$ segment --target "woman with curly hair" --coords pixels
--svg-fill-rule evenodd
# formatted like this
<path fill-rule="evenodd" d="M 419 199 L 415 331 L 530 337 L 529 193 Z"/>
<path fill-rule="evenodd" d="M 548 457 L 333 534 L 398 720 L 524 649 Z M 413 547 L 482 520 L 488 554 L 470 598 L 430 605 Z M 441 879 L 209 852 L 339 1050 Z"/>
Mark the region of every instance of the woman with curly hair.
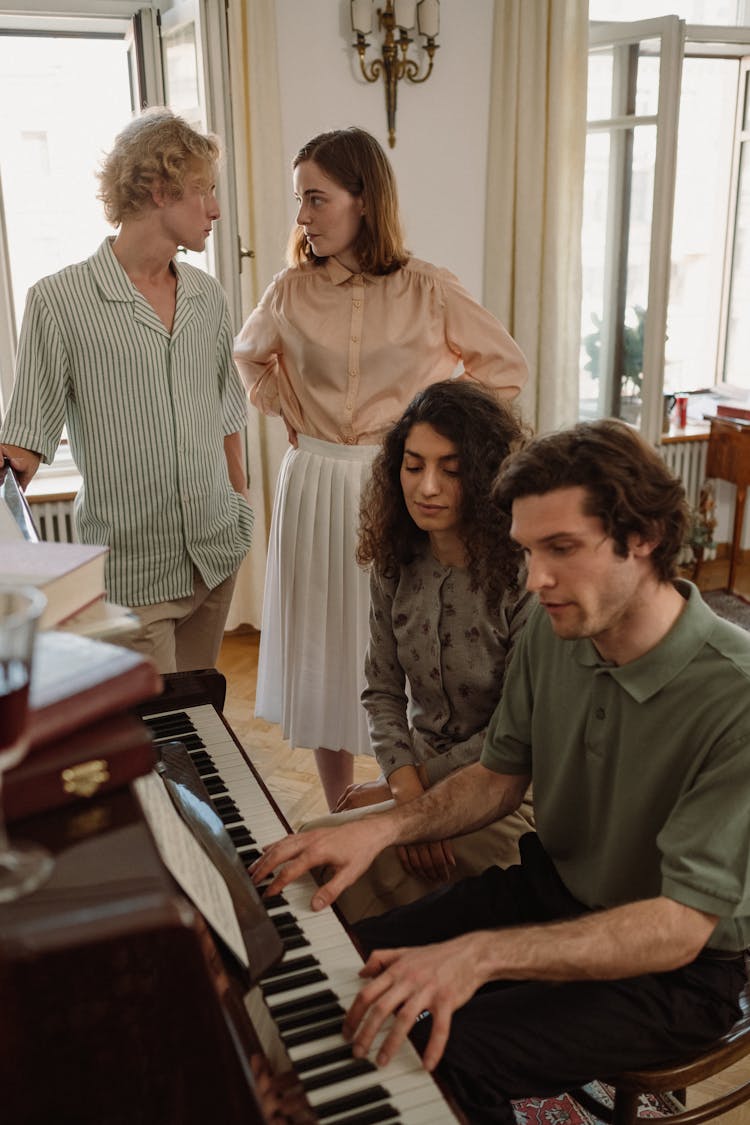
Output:
<path fill-rule="evenodd" d="M 370 566 L 371 614 L 363 703 L 367 712 L 371 742 L 383 775 L 378 780 L 348 787 L 336 811 L 354 817 L 383 801 L 410 801 L 449 773 L 478 760 L 487 724 L 499 700 L 511 651 L 530 607 L 530 596 L 525 593 L 520 552 L 509 538 L 509 518 L 493 500 L 493 485 L 504 458 L 524 441 L 523 429 L 511 410 L 483 389 L 461 381 L 437 383 L 417 394 L 398 423 L 387 433 L 363 496 L 358 560 Z M 518 860 L 517 837 L 534 826 L 529 801 L 514 815 L 463 838 L 384 851 L 364 878 L 343 895 L 342 907 L 350 922 L 418 898 L 439 883 L 478 873 L 494 862 L 505 866 Z"/>

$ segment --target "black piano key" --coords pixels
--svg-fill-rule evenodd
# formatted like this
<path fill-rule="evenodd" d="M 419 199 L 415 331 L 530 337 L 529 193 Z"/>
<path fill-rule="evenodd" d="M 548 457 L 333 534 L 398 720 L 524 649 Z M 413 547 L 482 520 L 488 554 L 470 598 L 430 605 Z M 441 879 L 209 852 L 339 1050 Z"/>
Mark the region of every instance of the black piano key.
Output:
<path fill-rule="evenodd" d="M 222 823 L 228 830 L 230 826 L 235 826 L 238 819 L 236 813 L 230 810 L 217 810 L 217 814 Z"/>
<path fill-rule="evenodd" d="M 279 935 L 283 939 L 287 937 L 298 936 L 304 936 L 303 931 L 296 922 L 279 923 L 276 919 L 276 917 L 272 915 L 270 920 L 274 923 L 276 929 Z"/>
<path fill-rule="evenodd" d="M 252 846 L 258 843 L 256 842 L 245 826 L 240 825 L 226 829 L 235 846 Z"/>
<path fill-rule="evenodd" d="M 155 740 L 157 743 L 165 741 L 179 741 L 185 748 L 188 752 L 203 749 L 205 745 L 197 733 L 181 733 L 179 734 L 173 734 L 166 737 L 160 737 Z"/>
<path fill-rule="evenodd" d="M 256 860 L 260 858 L 262 853 L 255 848 L 249 847 L 242 847 L 237 849 L 238 853 L 244 864 L 248 867 L 252 865 Z"/>
<path fill-rule="evenodd" d="M 210 760 L 196 762 L 196 770 L 201 778 L 208 776 L 216 775 L 218 771 L 214 763 Z"/>
<path fill-rule="evenodd" d="M 298 949 L 309 947 L 311 943 L 302 935 L 296 935 L 291 937 L 282 939 L 282 945 L 285 953 Z"/>
<path fill-rule="evenodd" d="M 314 967 L 319 965 L 318 959 L 312 955 L 304 955 L 300 957 L 285 959 L 268 969 L 263 976 L 263 982 L 277 977 L 297 972 L 301 970 Z"/>
<path fill-rule="evenodd" d="M 295 1072 L 299 1074 L 338 1062 L 349 1061 L 352 1057 L 352 1049 L 351 1044 L 346 1043 L 337 1047 L 329 1049 L 296 1061 L 294 1065 Z"/>
<path fill-rule="evenodd" d="M 195 732 L 195 725 L 185 711 L 172 712 L 159 716 L 152 716 L 143 720 L 151 730 L 161 732 L 174 730 Z"/>
<path fill-rule="evenodd" d="M 346 1125 L 378 1125 L 382 1122 L 397 1125 L 400 1121 L 399 1111 L 389 1103 L 381 1103 L 357 1113 L 348 1115 L 345 1120 Z"/>
<path fill-rule="evenodd" d="M 347 1111 L 357 1109 L 375 1102 L 387 1100 L 389 1096 L 388 1092 L 383 1086 L 375 1085 L 315 1106 L 316 1117 L 321 1121 Z"/>
<path fill-rule="evenodd" d="M 291 976 L 261 984 L 262 992 L 266 998 L 297 988 L 319 983 L 329 979 L 320 969 L 311 969 Z"/>
<path fill-rule="evenodd" d="M 285 912 L 274 916 L 274 921 L 277 927 L 285 925 L 297 924 L 297 920 L 294 914 L 290 912 Z"/>
<path fill-rule="evenodd" d="M 309 943 L 301 929 L 296 926 L 288 925 L 290 926 L 277 927 L 278 936 L 282 939 L 282 945 L 288 941 L 296 941 L 303 940 Z"/>
<path fill-rule="evenodd" d="M 319 1075 L 314 1075 L 302 1080 L 302 1086 L 307 1091 L 312 1091 L 357 1077 L 363 1074 L 378 1070 L 375 1064 L 365 1058 L 361 1059 L 353 1059 L 347 1064 L 332 1068 Z"/>
<path fill-rule="evenodd" d="M 219 775 L 215 775 L 212 777 L 203 778 L 202 780 L 205 787 L 211 796 L 217 793 L 223 793 L 228 792 L 227 787 Z"/>
<path fill-rule="evenodd" d="M 230 796 L 218 796 L 211 801 L 217 811 L 234 813 L 237 821 L 242 823 L 242 818 L 235 802 Z"/>
<path fill-rule="evenodd" d="M 272 896 L 267 896 L 263 898 L 263 904 L 267 911 L 279 908 L 288 905 L 288 900 L 281 894 L 277 894 Z"/>
<path fill-rule="evenodd" d="M 324 1004 L 337 1001 L 336 995 L 329 989 L 323 989 L 304 997 L 278 1004 L 268 1005 L 276 1020 L 284 1017 L 318 1007 Z"/>
<path fill-rule="evenodd" d="M 275 1020 L 280 1033 L 290 1032 L 337 1017 L 340 1022 L 344 1015 L 344 1009 L 335 999 L 310 1009 L 278 1017 Z"/>
<path fill-rule="evenodd" d="M 280 1034 L 284 1045 L 289 1048 L 322 1039 L 329 1035 L 340 1034 L 342 1026 L 342 1016 L 337 1016 L 318 1023 L 288 1030 Z"/>

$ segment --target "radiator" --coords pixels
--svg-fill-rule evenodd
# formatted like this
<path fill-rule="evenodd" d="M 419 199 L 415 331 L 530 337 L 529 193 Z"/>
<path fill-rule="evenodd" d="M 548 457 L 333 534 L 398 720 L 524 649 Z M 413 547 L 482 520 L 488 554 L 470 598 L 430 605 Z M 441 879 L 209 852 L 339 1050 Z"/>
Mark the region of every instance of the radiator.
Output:
<path fill-rule="evenodd" d="M 63 542 L 77 542 L 73 516 L 73 501 L 65 500 L 46 502 L 36 502 L 32 500 L 30 506 L 34 522 L 41 539 L 46 541 Z"/>
<path fill-rule="evenodd" d="M 659 446 L 659 451 L 670 470 L 681 479 L 686 492 L 688 502 L 694 507 L 698 506 L 701 487 L 705 479 L 705 472 L 708 442 L 708 437 L 702 440 L 690 440 L 670 442 Z"/>

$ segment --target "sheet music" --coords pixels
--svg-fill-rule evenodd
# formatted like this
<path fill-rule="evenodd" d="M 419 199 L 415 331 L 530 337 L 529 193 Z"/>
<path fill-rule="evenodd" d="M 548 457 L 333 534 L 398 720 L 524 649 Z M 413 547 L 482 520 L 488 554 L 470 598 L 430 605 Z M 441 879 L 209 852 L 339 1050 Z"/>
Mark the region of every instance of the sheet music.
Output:
<path fill-rule="evenodd" d="M 163 861 L 184 891 L 244 966 L 248 967 L 247 954 L 233 905 L 223 878 L 182 821 L 158 775 L 152 773 L 136 779 L 134 785 Z"/>

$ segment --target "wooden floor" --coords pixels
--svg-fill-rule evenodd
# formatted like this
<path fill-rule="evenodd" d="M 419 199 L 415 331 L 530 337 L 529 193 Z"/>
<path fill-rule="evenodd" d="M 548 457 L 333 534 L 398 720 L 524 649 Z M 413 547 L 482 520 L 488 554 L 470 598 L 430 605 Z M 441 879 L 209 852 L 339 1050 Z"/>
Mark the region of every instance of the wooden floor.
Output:
<path fill-rule="evenodd" d="M 281 737 L 278 726 L 254 718 L 259 633 L 249 630 L 226 635 L 220 655 L 219 668 L 227 678 L 227 699 L 225 714 L 230 725 L 250 756 L 292 826 L 296 827 L 303 821 L 325 813 L 327 809 L 311 752 L 307 750 L 292 750 Z M 715 1078 L 706 1081 L 688 1093 L 688 1106 L 697 1104 L 730 1089 L 739 1082 L 750 1081 L 750 1058 Z M 719 589 L 725 584 L 728 564 L 725 560 L 705 564 L 698 578 L 698 585 L 703 589 Z M 750 1102 L 716 1119 L 724 1125 L 750 1125 Z M 373 759 L 357 758 L 355 762 L 355 779 L 363 780 L 376 776 L 378 772 Z M 739 567 L 735 591 L 750 598 L 750 560 Z"/>

